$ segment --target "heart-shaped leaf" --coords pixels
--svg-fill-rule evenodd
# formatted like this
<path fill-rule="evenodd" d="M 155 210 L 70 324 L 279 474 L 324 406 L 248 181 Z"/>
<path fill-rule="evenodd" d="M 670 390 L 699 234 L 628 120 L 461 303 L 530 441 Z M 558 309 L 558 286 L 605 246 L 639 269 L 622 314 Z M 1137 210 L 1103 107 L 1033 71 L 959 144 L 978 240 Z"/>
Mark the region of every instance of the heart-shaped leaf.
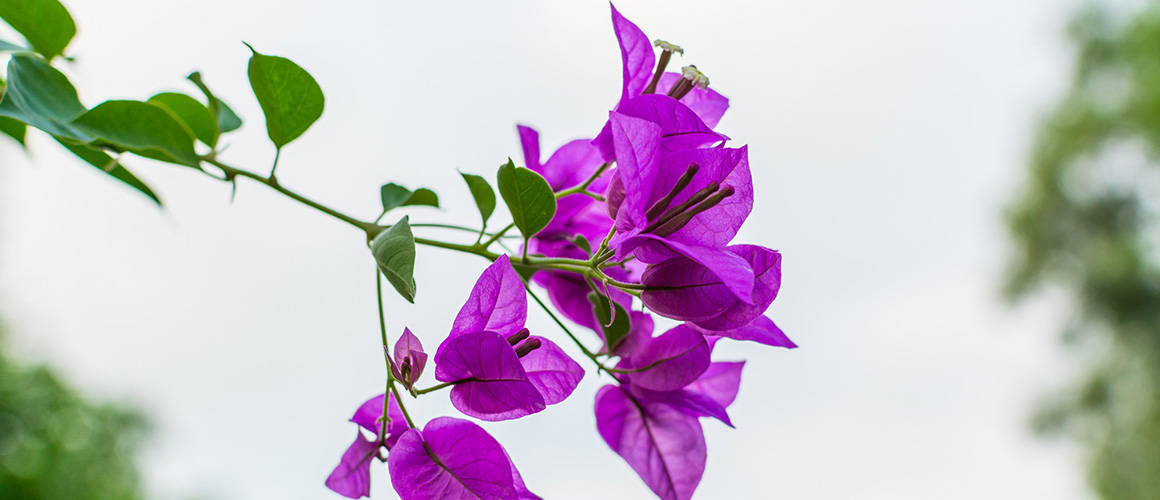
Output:
<path fill-rule="evenodd" d="M 280 149 L 303 134 L 322 114 L 324 107 L 324 96 L 319 85 L 309 73 L 292 61 L 283 57 L 264 55 L 259 53 L 251 47 L 253 53 L 248 66 L 248 74 L 251 86 L 265 115 L 268 135 L 276 147 Z"/>
<path fill-rule="evenodd" d="M 497 174 L 497 185 L 501 196 L 508 207 L 515 225 L 527 240 L 548 225 L 556 212 L 556 197 L 549 184 L 540 174 L 523 167 L 517 168 L 509 158 L 507 163 L 501 166 Z"/>
<path fill-rule="evenodd" d="M 494 211 L 496 204 L 496 199 L 495 192 L 487 181 L 482 176 L 460 172 L 470 191 L 474 201 L 480 213 L 483 226 L 486 227 L 487 223 Z"/>
<path fill-rule="evenodd" d="M 375 237 L 371 244 L 371 250 L 378 264 L 379 269 L 399 294 L 413 304 L 416 291 L 416 284 L 413 277 L 414 266 L 416 253 L 414 237 L 409 224 L 409 217 L 405 216 L 387 230 Z"/>
<path fill-rule="evenodd" d="M 199 160 L 193 146 L 194 139 L 190 131 L 167 110 L 157 105 L 136 101 L 108 101 L 84 113 L 72 122 L 72 126 L 95 139 L 95 144 L 133 152 L 141 156 L 189 166 L 198 166 Z"/>
<path fill-rule="evenodd" d="M 161 106 L 175 115 L 183 124 L 187 126 L 196 138 L 212 148 L 216 145 L 218 137 L 218 127 L 216 119 L 209 109 L 195 99 L 184 94 L 170 92 L 157 94 L 150 98 L 148 102 Z"/>
<path fill-rule="evenodd" d="M 76 33 L 76 26 L 67 9 L 58 0 L 0 0 L 0 18 L 2 18 L 28 41 L 32 48 L 49 60 L 61 55 Z"/>

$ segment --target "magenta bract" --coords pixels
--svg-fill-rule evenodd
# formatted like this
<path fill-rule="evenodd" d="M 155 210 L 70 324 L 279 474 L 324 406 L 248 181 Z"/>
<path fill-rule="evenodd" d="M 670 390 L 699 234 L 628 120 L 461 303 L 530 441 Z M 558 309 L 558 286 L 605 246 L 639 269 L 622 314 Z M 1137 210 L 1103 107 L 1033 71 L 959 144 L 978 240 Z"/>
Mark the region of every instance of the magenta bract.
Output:
<path fill-rule="evenodd" d="M 388 457 L 388 467 L 393 487 L 403 500 L 505 500 L 523 498 L 537 498 L 524 488 L 518 472 L 500 444 L 478 425 L 464 420 L 441 416 L 430 421 L 422 431 L 411 429 L 402 436 Z"/>

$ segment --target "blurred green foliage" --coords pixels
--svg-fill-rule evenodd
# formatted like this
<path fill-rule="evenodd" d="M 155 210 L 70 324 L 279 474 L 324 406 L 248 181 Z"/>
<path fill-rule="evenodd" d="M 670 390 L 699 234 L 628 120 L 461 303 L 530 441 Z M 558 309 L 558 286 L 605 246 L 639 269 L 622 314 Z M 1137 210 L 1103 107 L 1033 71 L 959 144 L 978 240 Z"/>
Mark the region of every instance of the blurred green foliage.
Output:
<path fill-rule="evenodd" d="M 1030 180 L 1007 219 L 1019 246 L 1006 290 L 1013 300 L 1043 288 L 1066 291 L 1075 307 L 1064 337 L 1091 364 L 1083 380 L 1047 401 L 1036 420 L 1037 428 L 1046 433 L 1059 433 L 1077 438 L 1090 449 L 1089 481 L 1102 498 L 1121 500 L 1153 500 L 1160 497 L 1160 218 L 1160 2 L 1150 2 L 1129 15 L 1093 6 L 1078 14 L 1070 28 L 1078 60 L 1069 90 L 1042 123 L 1032 155 Z"/>
<path fill-rule="evenodd" d="M 136 450 L 146 430 L 145 421 L 136 413 L 119 407 L 89 402 L 67 386 L 47 367 L 18 364 L 0 351 L 0 498 L 7 500 L 131 500 L 143 498 L 135 460 Z"/>

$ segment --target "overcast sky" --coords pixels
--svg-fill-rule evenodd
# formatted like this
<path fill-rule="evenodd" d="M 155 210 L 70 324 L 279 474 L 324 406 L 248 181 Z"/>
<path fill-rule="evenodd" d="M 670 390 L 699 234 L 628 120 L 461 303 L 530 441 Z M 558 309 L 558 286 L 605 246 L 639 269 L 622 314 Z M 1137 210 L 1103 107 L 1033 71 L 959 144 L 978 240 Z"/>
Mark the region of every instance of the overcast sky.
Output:
<path fill-rule="evenodd" d="M 621 0 L 617 6 L 650 36 L 678 43 L 733 105 L 719 129 L 749 148 L 757 196 L 755 211 L 737 240 L 771 246 L 784 252 L 784 287 L 769 314 L 803 347 L 793 351 L 723 343 L 719 359 L 748 359 L 741 395 L 731 410 L 736 430 L 705 420 L 710 459 L 698 498 L 889 499 L 1086 499 L 1078 451 L 1032 437 L 1027 424 L 1038 397 L 1075 375 L 1054 337 L 1066 313 L 1049 299 L 1012 311 L 996 297 L 1008 245 L 999 217 L 1021 181 L 1034 120 L 1064 88 L 1072 55 L 1060 33 L 1076 3 L 1069 0 L 848 0 L 713 2 Z M 382 387 L 383 372 L 374 304 L 372 262 L 358 232 L 243 181 L 231 205 L 228 186 L 171 166 L 134 159 L 128 163 L 166 199 L 165 211 L 60 152 L 44 136 L 33 136 L 30 156 L 0 142 L 1 308 L 21 354 L 51 362 L 93 395 L 131 402 L 149 411 L 157 426 L 143 464 L 151 491 L 169 498 L 204 493 L 221 498 L 331 499 L 322 482 L 353 435 L 350 412 Z M 433 187 L 441 194 L 444 210 L 414 209 L 413 221 L 467 221 L 476 217 L 456 169 L 492 176 L 499 162 L 519 155 L 514 123 L 539 127 L 546 152 L 572 138 L 594 135 L 619 93 L 619 58 L 605 2 L 497 2 L 67 0 L 81 30 L 70 51 L 79 61 L 66 69 L 90 107 L 107 98 L 145 98 L 161 90 L 196 91 L 182 79 L 195 68 L 248 122 L 230 139 L 226 160 L 262 172 L 273 158 L 259 110 L 245 79 L 246 41 L 262 52 L 290 57 L 313 73 L 328 96 L 324 118 L 282 154 L 282 183 L 368 219 L 377 213 L 380 183 Z M 522 420 L 484 425 L 508 449 L 532 490 L 549 499 L 639 499 L 650 492 L 595 433 L 591 398 L 603 383 L 590 373 L 569 401 Z M 417 267 L 418 305 L 387 299 L 391 336 L 409 325 L 433 351 L 485 263 L 480 259 L 422 247 Z M 414 402 L 413 413 L 422 420 L 453 411 L 442 396 Z M 374 477 L 375 498 L 394 498 L 383 466 Z M 529 326 L 537 333 L 558 336 L 544 316 L 533 309 Z"/>

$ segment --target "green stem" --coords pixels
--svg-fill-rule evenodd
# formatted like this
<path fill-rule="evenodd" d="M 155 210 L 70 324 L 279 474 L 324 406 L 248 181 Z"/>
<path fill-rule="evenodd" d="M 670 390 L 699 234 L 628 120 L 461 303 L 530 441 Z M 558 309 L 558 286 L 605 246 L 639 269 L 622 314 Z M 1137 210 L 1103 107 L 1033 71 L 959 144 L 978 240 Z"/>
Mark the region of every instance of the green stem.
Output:
<path fill-rule="evenodd" d="M 394 383 L 388 338 L 386 330 L 381 281 L 381 274 L 376 267 L 375 273 L 376 277 L 376 293 L 381 337 L 387 373 L 384 395 L 384 405 L 379 440 L 384 443 L 386 431 L 390 423 L 389 410 L 390 394 L 394 392 L 394 397 L 407 422 L 409 427 L 414 428 L 415 426 L 409 415 Z"/>
<path fill-rule="evenodd" d="M 572 194 L 583 194 L 599 201 L 605 201 L 604 197 L 598 194 L 587 191 L 587 188 L 609 168 L 612 163 L 606 162 L 596 169 L 592 175 L 582 183 L 572 187 L 555 193 L 555 197 L 559 199 Z"/>
<path fill-rule="evenodd" d="M 455 385 L 458 381 L 451 382 L 446 382 L 442 383 L 423 389 L 416 390 L 415 393 L 416 396 L 433 392 Z"/>
<path fill-rule="evenodd" d="M 390 392 L 394 393 L 396 402 L 404 416 L 404 418 L 410 428 L 416 428 L 416 427 L 404 404 L 395 384 L 394 385 L 393 380 L 388 384 Z M 389 400 L 385 403 L 389 404 Z"/>
<path fill-rule="evenodd" d="M 479 246 L 486 249 L 487 248 L 498 240 L 503 237 L 505 233 L 515 227 L 515 222 L 509 224 L 503 228 L 498 232 L 494 234 L 486 241 Z"/>
<path fill-rule="evenodd" d="M 267 186 L 284 195 L 316 210 L 331 216 L 368 233 L 377 226 L 371 223 L 359 220 L 306 197 L 281 185 L 275 178 L 265 176 L 252 172 L 230 166 L 211 157 L 203 157 L 203 161 L 212 165 L 223 171 L 228 179 L 243 177 L 251 179 Z"/>

